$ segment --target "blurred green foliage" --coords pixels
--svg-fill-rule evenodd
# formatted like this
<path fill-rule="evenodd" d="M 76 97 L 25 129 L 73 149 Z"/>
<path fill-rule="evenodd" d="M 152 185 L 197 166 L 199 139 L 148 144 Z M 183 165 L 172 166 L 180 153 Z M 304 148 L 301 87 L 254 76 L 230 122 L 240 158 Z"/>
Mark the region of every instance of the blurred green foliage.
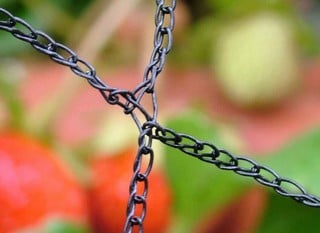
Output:
<path fill-rule="evenodd" d="M 319 51 L 319 44 L 313 29 L 310 24 L 303 19 L 296 6 L 292 1 L 280 0 L 268 0 L 264 1 L 250 0 L 243 0 L 240 5 L 238 0 L 206 0 L 201 2 L 194 0 L 184 0 L 188 7 L 192 20 L 184 34 L 180 39 L 175 41 L 175 51 L 170 57 L 174 64 L 210 64 L 212 56 L 213 50 L 212 46 L 220 30 L 234 20 L 238 20 L 248 15 L 261 11 L 271 11 L 276 12 L 290 18 L 296 26 L 296 35 L 298 43 L 302 48 L 303 54 L 308 56 L 317 54 Z M 0 5 L 22 18 L 35 27 L 44 30 L 59 42 L 64 42 L 71 36 L 67 34 L 72 32 L 72 28 L 79 21 L 86 10 L 95 0 L 66 1 L 60 0 L 0 0 Z M 11 36 L 6 33 L 0 32 L 0 40 L 4 42 L 0 44 L 0 55 L 17 55 L 22 54 L 31 47 L 15 42 Z"/>
<path fill-rule="evenodd" d="M 206 0 L 205 3 L 209 9 L 211 9 L 212 14 L 219 17 L 228 18 L 241 17 L 246 14 L 250 14 L 253 12 L 257 12 L 262 10 L 266 10 L 277 11 L 285 14 L 294 12 L 294 8 L 291 2 L 290 5 L 289 1 L 277 0 L 271 1 L 243 0 L 240 5 L 238 0 Z"/>
<path fill-rule="evenodd" d="M 174 195 L 174 210 L 177 220 L 172 232 L 179 233 L 195 232 L 195 230 L 205 217 L 212 213 L 220 207 L 239 195 L 249 184 L 246 180 L 229 172 L 224 172 L 219 170 L 212 164 L 205 163 L 195 158 L 187 156 L 178 150 L 169 147 L 165 147 L 165 165 Z M 210 142 L 214 142 L 217 146 L 225 148 L 225 144 L 221 139 L 216 127 L 211 120 L 198 111 L 188 111 L 175 118 L 169 120 L 168 127 L 172 128 L 178 132 L 186 133 Z"/>
<path fill-rule="evenodd" d="M 319 154 L 320 148 L 320 127 L 310 130 L 309 130 L 291 142 L 280 150 L 266 157 L 262 162 L 273 168 L 283 176 L 288 177 L 293 180 L 295 180 L 305 187 L 308 191 L 312 193 L 316 193 L 320 194 L 320 183 L 314 181 L 320 180 L 320 158 Z"/>
<path fill-rule="evenodd" d="M 313 27 L 303 16 L 296 5 L 292 1 L 280 0 L 265 1 L 249 0 L 243 0 L 240 5 L 238 0 L 205 0 L 200 5 L 198 1 L 185 0 L 189 4 L 189 9 L 192 16 L 192 22 L 185 34 L 179 41 L 175 43 L 175 53 L 172 55 L 174 60 L 178 63 L 183 64 L 210 65 L 213 53 L 214 53 L 214 43 L 220 31 L 231 23 L 236 22 L 251 15 L 267 11 L 277 13 L 290 20 L 294 26 L 295 35 L 297 44 L 301 51 L 303 56 L 313 56 L 318 54 L 320 50 L 319 41 Z"/>
<path fill-rule="evenodd" d="M 68 32 L 72 31 L 72 26 L 76 24 L 76 22 L 93 0 L 78 0 L 75 5 L 75 1 L 53 0 L 9 0 L 11 1 L 4 0 L 0 0 L 0 6 L 6 9 L 15 15 L 25 20 L 36 29 L 41 29 L 60 42 L 64 42 L 69 37 Z M 2 32 L 0 32 L 0 54 L 1 56 L 12 55 L 20 55 L 31 49 L 30 46 L 26 46 L 14 40 L 10 34 Z"/>
<path fill-rule="evenodd" d="M 80 224 L 71 223 L 61 219 L 55 219 L 55 220 L 48 222 L 43 229 L 40 230 L 39 233 L 90 233 L 91 231 L 82 225 Z"/>
<path fill-rule="evenodd" d="M 264 217 L 256 233 L 305 233 L 318 232 L 320 228 L 320 223 L 318 220 L 319 212 L 319 208 L 312 208 L 304 206 L 293 201 L 289 199 L 286 199 L 276 194 L 270 194 L 268 199 L 268 205 L 266 210 L 264 214 Z"/>
<path fill-rule="evenodd" d="M 320 138 L 320 129 L 319 127 L 305 133 L 294 140 L 280 150 L 264 158 L 260 162 L 272 168 L 283 177 L 286 177 L 297 182 L 305 188 L 308 192 L 319 196 L 320 192 L 320 185 L 317 181 L 320 177 L 319 171 L 320 169 L 320 155 L 319 157 L 320 146 L 319 142 Z M 285 198 L 273 192 L 269 194 L 267 209 L 264 213 L 264 216 L 258 228 L 257 233 L 271 233 L 276 232 L 287 233 L 296 232 L 294 233 L 317 232 L 317 229 L 320 229 L 320 223 L 317 221 L 318 217 L 319 209 L 305 206 L 295 202 L 289 198 Z M 284 185 L 285 190 L 300 193 L 298 190 L 293 189 L 294 186 Z"/>
<path fill-rule="evenodd" d="M 10 114 L 10 125 L 11 125 L 17 128 L 22 127 L 22 121 L 24 109 L 24 107 L 21 100 L 19 95 L 17 95 L 18 91 L 17 80 L 12 79 L 6 79 L 7 74 L 3 71 L 3 67 L 1 65 L 0 67 L 0 93 L 1 93 L 0 97 L 4 99 L 4 102 L 8 103 L 6 105 Z"/>
<path fill-rule="evenodd" d="M 217 169 L 214 165 L 204 163 L 196 159 L 182 153 L 176 149 L 165 147 L 165 165 L 174 195 L 174 211 L 176 218 L 176 224 L 173 228 L 172 232 L 179 233 L 194 232 L 194 230 L 205 216 L 219 210 L 220 207 L 237 197 L 245 190 L 253 185 L 253 180 L 249 178 L 241 177 L 233 173 Z M 282 177 L 287 177 L 298 182 L 302 185 L 311 193 L 316 194 L 320 194 L 320 186 L 316 181 L 320 178 L 319 174 L 320 158 L 318 154 L 320 150 L 320 129 L 305 132 L 306 133 L 274 153 L 259 159 L 257 158 L 260 164 L 265 165 L 273 169 Z M 313 229 L 319 228 L 317 221 L 318 215 L 318 210 L 297 203 L 290 198 L 286 198 L 277 194 L 269 187 L 267 207 L 262 219 L 255 232 L 260 233 L 268 233 L 279 232 L 283 233 L 298 232 L 314 232 Z M 222 141 L 216 126 L 211 120 L 198 111 L 188 111 L 183 113 L 179 116 L 169 120 L 167 125 L 178 132 L 193 135 L 199 139 L 203 139 L 216 145 L 220 148 L 226 148 L 226 144 Z M 290 192 L 298 192 L 289 185 L 284 184 L 286 190 Z M 269 179 L 273 179 L 266 174 L 264 175 Z"/>

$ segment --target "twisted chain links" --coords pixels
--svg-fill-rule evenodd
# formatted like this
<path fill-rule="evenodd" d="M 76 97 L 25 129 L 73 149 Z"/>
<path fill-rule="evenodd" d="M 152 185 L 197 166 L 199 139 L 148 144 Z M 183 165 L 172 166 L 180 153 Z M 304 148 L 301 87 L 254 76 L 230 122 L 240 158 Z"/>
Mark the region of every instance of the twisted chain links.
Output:
<path fill-rule="evenodd" d="M 133 92 L 137 100 L 140 110 L 144 108 L 139 104 L 142 98 L 146 93 L 152 101 L 153 112 L 149 115 L 143 110 L 145 116 L 147 116 L 144 123 L 140 122 L 135 112 L 131 111 L 131 116 L 135 121 L 139 129 L 139 147 L 133 170 L 133 176 L 130 185 L 129 191 L 130 193 L 127 210 L 127 217 L 124 229 L 125 233 L 134 232 L 134 228 L 138 228 L 139 232 L 144 232 L 143 223 L 146 216 L 147 206 L 146 200 L 148 192 L 148 176 L 151 170 L 153 162 L 154 154 L 152 147 L 153 132 L 152 128 L 144 126 L 156 124 L 158 111 L 157 100 L 155 89 L 154 89 L 156 80 L 163 68 L 166 56 L 171 50 L 173 41 L 172 34 L 175 19 L 174 16 L 174 12 L 176 5 L 176 0 L 171 0 L 170 5 L 163 0 L 156 0 L 157 7 L 155 17 L 155 28 L 153 45 L 154 47 L 150 57 L 150 61 L 145 70 L 142 82 Z M 147 168 L 142 172 L 143 160 L 147 160 Z M 142 191 L 138 190 L 138 187 L 141 187 Z"/>
<path fill-rule="evenodd" d="M 129 197 L 127 209 L 127 216 L 123 232 L 132 233 L 135 228 L 144 233 L 143 223 L 147 213 L 148 176 L 151 172 L 154 156 L 152 145 L 152 140 L 158 140 L 171 147 L 176 148 L 188 155 L 195 157 L 205 162 L 213 164 L 223 170 L 230 170 L 242 176 L 251 177 L 261 184 L 272 188 L 282 196 L 289 197 L 307 206 L 320 207 L 320 199 L 306 192 L 304 188 L 295 182 L 280 176 L 270 168 L 263 166 L 248 158 L 240 156 L 236 156 L 225 150 L 217 148 L 214 144 L 201 141 L 189 135 L 175 132 L 158 124 L 157 119 L 158 108 L 155 87 L 156 80 L 163 68 L 167 54 L 171 51 L 173 40 L 172 32 L 174 28 L 174 12 L 176 5 L 176 0 L 167 1 L 163 0 L 155 0 L 157 6 L 155 16 L 154 48 L 149 62 L 144 73 L 142 82 L 132 91 L 110 87 L 97 76 L 95 68 L 89 63 L 80 58 L 75 52 L 66 46 L 57 42 L 45 33 L 36 30 L 23 20 L 14 16 L 4 9 L 0 7 L 0 29 L 8 32 L 18 39 L 29 44 L 38 51 L 48 56 L 54 61 L 69 68 L 78 76 L 86 79 L 91 86 L 99 91 L 108 104 L 121 106 L 125 114 L 130 115 L 135 122 L 139 130 L 138 149 L 133 168 L 133 174 L 129 189 Z M 148 112 L 140 102 L 145 96 L 152 100 L 152 112 Z M 143 116 L 141 120 L 139 114 Z"/>
<path fill-rule="evenodd" d="M 117 105 L 123 108 L 125 114 L 130 114 L 137 126 L 139 131 L 138 149 L 133 168 L 133 174 L 129 188 L 129 198 L 127 208 L 127 215 L 124 230 L 125 233 L 133 232 L 136 227 L 140 232 L 144 232 L 143 223 L 146 215 L 147 205 L 146 199 L 148 192 L 148 176 L 151 171 L 153 162 L 154 154 L 152 147 L 152 128 L 142 127 L 145 125 L 156 123 L 158 111 L 156 93 L 154 89 L 155 83 L 158 76 L 162 70 L 165 63 L 166 55 L 171 51 L 173 39 L 172 34 L 175 22 L 174 13 L 176 5 L 176 0 L 167 1 L 161 0 L 156 0 L 155 28 L 153 45 L 154 47 L 149 63 L 146 68 L 144 73 L 142 82 L 132 91 L 109 87 L 97 76 L 95 68 L 89 63 L 80 58 L 76 53 L 69 48 L 59 43 L 43 32 L 36 30 L 25 21 L 13 15 L 4 9 L 0 7 L 0 29 L 9 32 L 15 37 L 30 44 L 34 48 L 38 51 L 47 55 L 53 60 L 58 63 L 67 66 L 78 76 L 86 79 L 90 85 L 97 89 L 108 103 L 112 105 Z M 140 103 L 146 93 L 151 99 L 153 109 L 151 115 Z M 147 164 L 147 168 L 143 171 L 143 164 Z M 139 113 L 143 115 L 143 120 L 138 117 Z"/>
<path fill-rule="evenodd" d="M 224 149 L 220 149 L 210 143 L 199 140 L 189 135 L 176 132 L 170 129 L 161 126 L 157 124 L 148 126 L 154 128 L 153 138 L 158 140 L 171 147 L 176 148 L 183 152 L 201 160 L 207 163 L 215 164 L 219 169 L 232 171 L 242 176 L 251 177 L 261 184 L 273 188 L 278 193 L 283 196 L 292 198 L 296 201 L 309 206 L 316 207 L 320 207 L 320 199 L 317 197 L 307 193 L 303 187 L 294 181 L 282 177 L 270 168 L 261 165 L 249 158 L 234 155 Z"/>

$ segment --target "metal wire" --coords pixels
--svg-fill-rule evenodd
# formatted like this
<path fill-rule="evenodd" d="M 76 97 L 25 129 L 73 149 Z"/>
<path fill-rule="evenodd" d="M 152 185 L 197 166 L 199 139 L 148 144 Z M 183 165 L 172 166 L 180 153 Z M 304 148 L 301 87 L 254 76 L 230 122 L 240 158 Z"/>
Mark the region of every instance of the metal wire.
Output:
<path fill-rule="evenodd" d="M 270 168 L 259 164 L 251 159 L 233 154 L 225 150 L 217 148 L 213 143 L 201 141 L 190 135 L 175 132 L 174 130 L 163 127 L 157 121 L 158 108 L 155 87 L 156 79 L 163 69 L 167 54 L 172 50 L 174 24 L 175 20 L 174 13 L 176 6 L 176 0 L 167 1 L 161 0 L 155 0 L 156 6 L 154 39 L 153 43 L 154 47 L 149 63 L 146 67 L 141 83 L 132 90 L 124 90 L 109 86 L 99 78 L 94 67 L 89 63 L 82 59 L 71 49 L 64 45 L 59 43 L 43 32 L 35 29 L 22 19 L 13 15 L 5 9 L 0 8 L 0 30 L 6 31 L 16 38 L 29 44 L 37 51 L 46 55 L 57 63 L 68 67 L 78 76 L 86 79 L 91 86 L 99 91 L 107 103 L 121 107 L 126 115 L 130 115 L 136 124 L 139 131 L 138 145 L 139 145 L 133 167 L 133 173 L 129 188 L 129 197 L 127 209 L 127 216 L 123 232 L 130 233 L 136 228 L 142 233 L 144 229 L 143 225 L 147 212 L 148 176 L 152 169 L 154 154 L 152 147 L 153 140 L 158 140 L 168 146 L 178 149 L 186 154 L 212 164 L 220 169 L 232 171 L 242 176 L 251 177 L 261 184 L 271 188 L 284 197 L 288 197 L 302 204 L 313 207 L 320 207 L 320 198 L 310 194 L 300 185 L 296 182 L 282 177 Z M 141 103 L 142 98 L 151 98 L 152 110 L 147 110 Z M 147 161 L 147 168 L 142 172 L 142 160 Z M 143 208 L 139 216 L 136 212 L 138 205 Z M 139 194 L 137 189 L 138 185 L 144 188 Z"/>

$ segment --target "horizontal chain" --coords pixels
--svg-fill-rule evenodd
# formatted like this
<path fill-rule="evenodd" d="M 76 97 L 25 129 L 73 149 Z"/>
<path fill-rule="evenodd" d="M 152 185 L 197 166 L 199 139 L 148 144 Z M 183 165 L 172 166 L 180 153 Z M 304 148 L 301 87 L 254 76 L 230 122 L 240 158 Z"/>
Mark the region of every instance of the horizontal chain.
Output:
<path fill-rule="evenodd" d="M 320 198 L 310 194 L 300 185 L 296 182 L 282 177 L 270 168 L 259 164 L 253 160 L 249 158 L 234 155 L 226 150 L 218 148 L 213 144 L 199 140 L 189 135 L 175 132 L 174 130 L 162 127 L 158 124 L 148 124 L 144 127 L 150 128 L 154 128 L 153 138 L 171 147 L 176 148 L 185 153 L 201 160 L 207 163 L 213 164 L 220 169 L 232 171 L 242 176 L 251 177 L 262 185 L 272 188 L 279 194 L 283 196 L 292 198 L 296 201 L 308 206 L 315 207 L 320 207 Z"/>

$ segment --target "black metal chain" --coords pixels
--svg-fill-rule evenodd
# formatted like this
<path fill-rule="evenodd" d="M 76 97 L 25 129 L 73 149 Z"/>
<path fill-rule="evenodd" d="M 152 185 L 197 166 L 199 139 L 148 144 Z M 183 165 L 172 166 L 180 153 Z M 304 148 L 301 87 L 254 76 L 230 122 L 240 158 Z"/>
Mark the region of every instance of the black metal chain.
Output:
<path fill-rule="evenodd" d="M 147 206 L 146 200 L 148 191 L 148 176 L 151 171 L 154 157 L 154 153 L 152 148 L 153 132 L 152 128 L 143 127 L 143 125 L 150 124 L 156 124 L 157 120 L 158 109 L 155 88 L 156 79 L 162 70 L 165 63 L 166 55 L 171 51 L 173 39 L 172 34 L 175 22 L 174 13 L 176 5 L 176 0 L 171 0 L 169 4 L 162 0 L 156 0 L 155 29 L 153 42 L 154 46 L 149 63 L 145 70 L 142 83 L 137 86 L 133 92 L 136 97 L 138 105 L 143 97 L 147 93 L 151 97 L 153 110 L 151 115 L 146 118 L 144 122 L 140 122 L 135 112 L 131 110 L 131 115 L 138 127 L 140 132 L 138 141 L 139 147 L 135 162 L 134 163 L 134 173 L 130 184 L 129 193 L 130 193 L 127 210 L 127 216 L 124 228 L 124 232 L 127 233 L 133 232 L 133 228 L 137 227 L 140 232 L 144 232 L 143 223 L 146 216 Z M 147 160 L 147 168 L 143 173 L 141 170 L 143 160 Z M 137 205 L 141 205 L 142 209 L 140 215 L 136 213 Z M 137 189 L 138 189 L 139 183 L 143 188 L 140 194 Z M 144 109 L 143 107 L 139 105 L 139 109 Z"/>
<path fill-rule="evenodd" d="M 282 196 L 289 197 L 302 204 L 313 207 L 320 207 L 320 198 L 310 194 L 300 185 L 294 181 L 282 177 L 268 167 L 261 165 L 249 158 L 234 155 L 225 150 L 217 148 L 214 144 L 201 141 L 190 135 L 175 132 L 174 130 L 163 127 L 157 121 L 158 107 L 155 88 L 156 79 L 162 70 L 165 62 L 166 56 L 171 50 L 173 42 L 174 12 L 176 5 L 176 0 L 167 1 L 163 0 L 155 0 L 156 6 L 155 20 L 154 47 L 149 63 L 146 67 L 142 82 L 135 87 L 132 91 L 110 87 L 99 78 L 94 67 L 89 63 L 80 58 L 75 52 L 66 46 L 57 42 L 52 38 L 43 32 L 36 30 L 26 22 L 0 7 L 0 30 L 7 31 L 17 38 L 29 44 L 38 51 L 48 56 L 54 61 L 68 67 L 78 76 L 87 80 L 90 85 L 99 91 L 108 104 L 121 106 L 125 114 L 130 115 L 137 125 L 139 132 L 138 144 L 139 146 L 133 167 L 133 174 L 129 189 L 129 197 L 127 209 L 127 216 L 123 233 L 132 233 L 136 227 L 140 232 L 144 232 L 143 223 L 147 213 L 148 176 L 152 169 L 154 154 L 152 147 L 152 140 L 158 140 L 167 145 L 178 149 L 187 154 L 214 165 L 223 170 L 230 170 L 240 175 L 251 177 L 261 184 L 272 188 Z M 151 98 L 152 104 L 151 114 L 140 102 L 144 98 Z M 136 212 L 138 204 L 143 208 L 140 214 Z M 142 169 L 143 160 L 147 160 L 147 168 Z M 143 186 L 142 192 L 138 193 L 138 186 Z"/>
<path fill-rule="evenodd" d="M 309 206 L 316 207 L 320 207 L 320 198 L 310 194 L 299 184 L 291 180 L 282 177 L 268 167 L 261 165 L 249 158 L 241 156 L 237 156 L 223 149 L 219 149 L 214 145 L 208 142 L 201 141 L 189 135 L 175 132 L 171 129 L 165 128 L 157 124 L 146 125 L 147 128 L 154 128 L 153 138 L 159 140 L 163 143 L 171 147 L 176 148 L 187 154 L 188 154 L 205 162 L 213 164 L 219 168 L 219 169 L 232 171 L 242 176 L 252 177 L 261 184 L 272 188 L 281 195 L 292 198 L 296 201 Z"/>

